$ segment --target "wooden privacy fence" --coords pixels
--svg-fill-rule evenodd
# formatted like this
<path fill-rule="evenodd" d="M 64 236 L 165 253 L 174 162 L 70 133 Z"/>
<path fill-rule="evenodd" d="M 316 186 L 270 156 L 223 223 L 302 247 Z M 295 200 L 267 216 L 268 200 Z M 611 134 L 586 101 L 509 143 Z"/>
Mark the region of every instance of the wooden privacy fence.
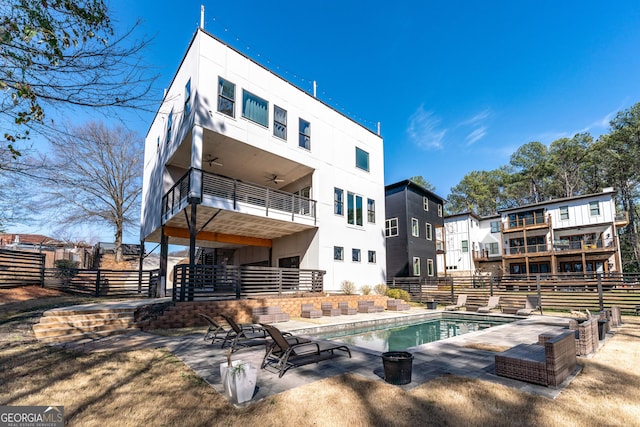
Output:
<path fill-rule="evenodd" d="M 97 296 L 120 297 L 155 297 L 159 270 L 147 270 L 141 272 L 137 270 L 95 270 L 73 269 L 45 269 L 44 278 L 44 287 L 56 289 L 75 294 Z"/>
<path fill-rule="evenodd" d="M 279 295 L 297 293 L 316 293 L 323 292 L 323 277 L 325 272 L 321 270 L 252 266 L 232 266 L 216 265 L 212 266 L 198 265 L 190 266 L 186 264 L 174 266 L 173 291 L 173 299 L 177 301 L 194 300 L 213 297 L 220 298 L 246 298 L 264 295 Z"/>
<path fill-rule="evenodd" d="M 11 287 L 33 285 L 41 285 L 43 280 L 44 271 L 45 255 L 41 253 L 16 251 L 0 249 L 0 287 Z"/>
<path fill-rule="evenodd" d="M 395 278 L 387 284 L 391 288 L 400 288 L 409 292 L 414 302 L 423 302 L 435 300 L 443 304 L 452 304 L 460 293 L 468 295 L 467 306 L 472 308 L 486 305 L 489 295 L 500 296 L 501 307 L 523 307 L 527 296 L 540 294 L 543 309 L 556 310 L 583 310 L 598 311 L 615 305 L 620 307 L 623 312 L 636 313 L 636 306 L 640 306 L 640 276 L 635 274 L 596 275 L 579 278 L 575 275 L 567 276 L 542 277 L 534 276 L 507 277 L 500 280 L 469 278 L 443 278 L 429 282 L 423 282 L 417 278 Z"/>

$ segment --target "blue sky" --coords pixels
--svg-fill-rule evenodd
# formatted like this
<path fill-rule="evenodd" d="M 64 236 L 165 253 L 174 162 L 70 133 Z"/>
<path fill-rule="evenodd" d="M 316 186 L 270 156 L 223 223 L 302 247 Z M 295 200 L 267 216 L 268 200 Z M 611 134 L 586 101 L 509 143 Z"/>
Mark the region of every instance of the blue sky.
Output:
<path fill-rule="evenodd" d="M 588 130 L 595 137 L 607 131 L 609 120 L 619 111 L 640 102 L 640 1 L 470 1 L 340 1 L 306 2 L 283 0 L 276 2 L 255 1 L 229 2 L 219 1 L 113 0 L 109 3 L 118 28 L 132 24 L 138 17 L 143 20 L 137 35 L 155 36 L 146 60 L 160 76 L 155 92 L 159 100 L 169 84 L 200 21 L 200 4 L 205 5 L 205 29 L 219 38 L 310 93 L 313 79 L 318 82 L 318 97 L 373 130 L 380 121 L 385 150 L 385 180 L 387 184 L 422 174 L 443 198 L 471 170 L 491 170 L 508 163 L 510 155 L 521 145 L 531 141 L 549 142 Z M 144 137 L 154 114 L 131 114 L 127 124 Z"/>
<path fill-rule="evenodd" d="M 372 129 L 380 122 L 385 148 L 385 180 L 387 184 L 420 174 L 437 187 L 435 192 L 444 197 L 469 171 L 494 169 L 509 162 L 510 155 L 521 145 L 534 140 L 545 143 L 586 130 L 596 137 L 607 130 L 609 120 L 618 112 L 640 101 L 640 1 L 447 1 L 354 2 L 327 0 L 315 3 L 283 0 L 276 3 L 260 1 L 226 2 L 214 1 L 176 1 L 118 0 L 111 2 L 117 20 L 126 25 L 138 17 L 144 19 L 139 33 L 156 36 L 148 60 L 160 75 L 158 93 L 168 85 L 200 20 L 200 4 L 205 5 L 205 29 L 307 91 L 311 91 L 313 79 L 318 83 L 318 97 Z M 150 119 L 138 124 L 146 132 Z"/>

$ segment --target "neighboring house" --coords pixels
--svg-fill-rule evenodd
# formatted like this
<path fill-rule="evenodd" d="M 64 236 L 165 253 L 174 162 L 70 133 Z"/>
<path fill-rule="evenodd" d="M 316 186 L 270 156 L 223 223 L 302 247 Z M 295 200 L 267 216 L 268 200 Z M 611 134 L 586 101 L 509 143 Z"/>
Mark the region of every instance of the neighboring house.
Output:
<path fill-rule="evenodd" d="M 438 259 L 449 275 L 493 274 L 498 275 L 623 272 L 618 235 L 618 228 L 628 224 L 627 214 L 616 214 L 615 192 L 611 187 L 600 193 L 553 200 L 499 211 L 498 216 L 480 218 L 472 214 L 453 215 L 445 218 L 446 255 Z"/>
<path fill-rule="evenodd" d="M 212 263 L 220 265 L 300 268 L 324 271 L 324 290 L 338 290 L 343 279 L 359 285 L 383 283 L 386 278 L 385 262 L 383 141 L 379 135 L 364 127 L 203 30 L 198 28 L 146 136 L 141 221 L 141 239 L 160 243 L 164 255 L 168 244 L 190 246 L 190 259 L 196 260 L 196 248 L 205 248 Z"/>
<path fill-rule="evenodd" d="M 29 252 L 37 252 L 45 255 L 45 268 L 51 268 L 55 267 L 55 261 L 64 259 L 77 262 L 80 268 L 90 268 L 93 261 L 92 248 L 90 245 L 81 243 L 77 244 L 56 240 L 47 236 L 36 234 L 0 233 L 0 249 L 4 249 Z"/>
<path fill-rule="evenodd" d="M 438 275 L 436 254 L 441 244 L 443 221 L 443 207 L 444 199 L 421 186 L 409 180 L 404 180 L 385 187 L 386 214 L 385 227 L 385 233 L 387 245 L 387 272 L 389 280 L 395 277 L 409 277 L 434 278 Z"/>

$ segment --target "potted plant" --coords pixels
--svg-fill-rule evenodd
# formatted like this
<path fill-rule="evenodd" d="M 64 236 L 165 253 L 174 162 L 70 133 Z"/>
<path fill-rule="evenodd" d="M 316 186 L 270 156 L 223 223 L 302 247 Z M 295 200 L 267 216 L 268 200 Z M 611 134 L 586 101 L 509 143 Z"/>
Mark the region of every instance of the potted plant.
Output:
<path fill-rule="evenodd" d="M 227 351 L 227 362 L 220 365 L 220 373 L 225 393 L 233 403 L 242 403 L 250 400 L 253 396 L 257 380 L 257 368 L 244 361 L 240 360 L 231 361 L 231 351 Z"/>

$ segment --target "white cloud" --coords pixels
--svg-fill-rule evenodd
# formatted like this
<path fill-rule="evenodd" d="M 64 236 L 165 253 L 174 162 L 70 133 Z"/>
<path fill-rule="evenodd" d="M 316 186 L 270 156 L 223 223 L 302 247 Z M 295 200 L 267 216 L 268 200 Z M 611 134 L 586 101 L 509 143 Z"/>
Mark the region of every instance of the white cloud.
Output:
<path fill-rule="evenodd" d="M 467 142 L 467 146 L 474 144 L 476 142 L 481 139 L 486 135 L 487 131 L 487 127 L 486 126 L 482 126 L 477 128 L 467 135 L 467 137 L 465 138 Z"/>
<path fill-rule="evenodd" d="M 461 127 L 463 125 L 467 125 L 472 126 L 483 122 L 490 117 L 491 113 L 491 111 L 488 107 L 473 116 L 470 118 L 460 123 Z"/>
<path fill-rule="evenodd" d="M 441 149 L 443 146 L 443 139 L 446 133 L 446 129 L 440 129 L 441 120 L 430 111 L 426 111 L 423 104 L 409 117 L 409 124 L 406 130 L 407 135 L 410 141 L 419 147 L 426 150 L 433 149 Z"/>
<path fill-rule="evenodd" d="M 600 119 L 594 121 L 588 125 L 587 124 L 586 130 L 592 130 L 593 128 L 600 129 L 607 129 L 609 126 L 610 122 L 615 116 L 619 110 L 615 110 L 615 111 L 610 112 Z"/>

